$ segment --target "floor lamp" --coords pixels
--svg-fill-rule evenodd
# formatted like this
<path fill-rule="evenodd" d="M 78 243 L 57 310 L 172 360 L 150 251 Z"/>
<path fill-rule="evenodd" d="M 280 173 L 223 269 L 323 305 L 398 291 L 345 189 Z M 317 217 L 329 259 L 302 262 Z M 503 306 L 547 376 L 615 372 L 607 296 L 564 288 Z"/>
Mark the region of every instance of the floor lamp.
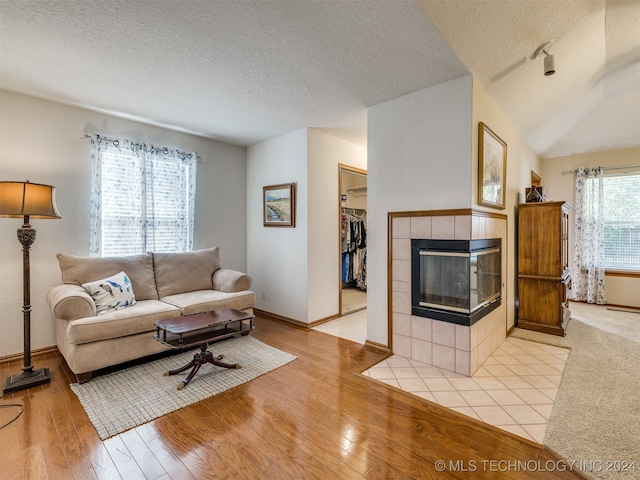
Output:
<path fill-rule="evenodd" d="M 55 201 L 55 187 L 46 185 L 24 182 L 0 181 L 0 217 L 13 218 L 23 218 L 23 226 L 17 230 L 18 239 L 22 245 L 23 257 L 23 298 L 24 350 L 24 364 L 22 373 L 13 375 L 6 379 L 4 385 L 4 394 L 10 392 L 50 382 L 50 371 L 46 368 L 35 370 L 31 362 L 30 317 L 31 312 L 30 295 L 30 269 L 29 250 L 36 237 L 36 230 L 31 227 L 29 218 L 46 219 L 57 219 L 61 218 L 58 212 Z"/>

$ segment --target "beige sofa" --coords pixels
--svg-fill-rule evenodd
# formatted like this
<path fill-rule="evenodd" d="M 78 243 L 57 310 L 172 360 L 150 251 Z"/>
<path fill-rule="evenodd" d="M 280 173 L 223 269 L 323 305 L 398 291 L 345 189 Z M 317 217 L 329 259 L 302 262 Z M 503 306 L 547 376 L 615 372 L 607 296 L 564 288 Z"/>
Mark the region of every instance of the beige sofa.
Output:
<path fill-rule="evenodd" d="M 90 381 L 93 371 L 170 349 L 152 337 L 155 331 L 154 321 L 225 308 L 237 309 L 252 313 L 256 295 L 250 289 L 252 280 L 248 275 L 233 270 L 221 268 L 218 247 L 183 253 L 152 253 L 127 257 L 91 258 L 62 254 L 58 254 L 63 283 L 52 288 L 46 297 L 56 321 L 56 342 L 69 367 L 76 375 L 80 383 Z M 82 285 L 120 273 L 125 272 L 129 279 L 136 302 L 129 306 L 97 314 L 96 301 Z"/>

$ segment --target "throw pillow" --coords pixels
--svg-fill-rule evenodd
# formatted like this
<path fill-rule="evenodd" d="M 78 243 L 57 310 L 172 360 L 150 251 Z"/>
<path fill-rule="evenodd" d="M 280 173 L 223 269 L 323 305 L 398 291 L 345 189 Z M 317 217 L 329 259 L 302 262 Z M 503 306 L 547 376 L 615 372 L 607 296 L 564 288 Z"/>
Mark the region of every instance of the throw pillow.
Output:
<path fill-rule="evenodd" d="M 107 278 L 85 283 L 82 286 L 86 289 L 93 299 L 96 305 L 97 314 L 100 315 L 115 310 L 121 309 L 135 304 L 135 297 L 131 283 L 129 278 L 123 270 L 119 273 Z"/>

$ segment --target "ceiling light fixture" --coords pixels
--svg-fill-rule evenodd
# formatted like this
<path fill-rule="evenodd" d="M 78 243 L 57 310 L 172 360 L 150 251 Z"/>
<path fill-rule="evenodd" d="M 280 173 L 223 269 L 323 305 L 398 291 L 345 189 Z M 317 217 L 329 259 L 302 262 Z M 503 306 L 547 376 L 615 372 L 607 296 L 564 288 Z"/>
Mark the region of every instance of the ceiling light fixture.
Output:
<path fill-rule="evenodd" d="M 548 51 L 551 45 L 551 42 L 546 42 L 538 47 L 533 54 L 531 58 L 533 60 L 537 59 L 540 55 L 545 54 L 544 63 L 544 76 L 550 76 L 556 73 L 555 66 L 554 55 L 550 55 Z"/>

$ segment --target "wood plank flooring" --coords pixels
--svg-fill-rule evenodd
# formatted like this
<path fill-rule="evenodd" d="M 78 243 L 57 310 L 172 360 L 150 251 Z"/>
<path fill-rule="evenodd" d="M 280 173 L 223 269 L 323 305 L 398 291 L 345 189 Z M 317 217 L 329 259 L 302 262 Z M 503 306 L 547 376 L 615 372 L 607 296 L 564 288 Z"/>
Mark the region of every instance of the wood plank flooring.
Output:
<path fill-rule="evenodd" d="M 36 368 L 50 367 L 53 382 L 0 397 L 0 404 L 22 403 L 25 413 L 0 432 L 0 480 L 31 479 L 261 479 L 357 479 L 460 478 L 560 479 L 585 478 L 575 472 L 541 471 L 558 459 L 543 447 L 376 382 L 358 374 L 384 357 L 379 351 L 319 332 L 257 317 L 252 335 L 264 342 L 298 356 L 297 360 L 250 382 L 101 442 L 69 384 L 75 380 L 59 353 L 34 356 Z M 20 371 L 21 363 L 0 363 L 0 379 Z M 0 425 L 9 420 L 18 409 L 1 408 Z M 435 468 L 438 459 L 446 462 L 443 474 Z"/>

